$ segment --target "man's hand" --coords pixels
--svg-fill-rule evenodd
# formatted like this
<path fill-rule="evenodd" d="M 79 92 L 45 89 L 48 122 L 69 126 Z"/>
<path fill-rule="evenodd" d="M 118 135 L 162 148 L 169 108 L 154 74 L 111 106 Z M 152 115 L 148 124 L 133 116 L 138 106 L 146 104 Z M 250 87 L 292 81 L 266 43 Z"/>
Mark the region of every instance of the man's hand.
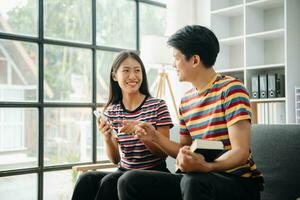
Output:
<path fill-rule="evenodd" d="M 140 122 L 136 127 L 136 137 L 143 141 L 155 143 L 157 141 L 159 132 L 158 132 L 152 124 L 145 122 Z"/>
<path fill-rule="evenodd" d="M 206 162 L 204 157 L 201 154 L 195 153 L 191 151 L 189 146 L 185 146 L 180 149 L 176 159 L 176 164 L 179 169 L 183 172 L 210 172 L 211 170 L 210 163 Z"/>
<path fill-rule="evenodd" d="M 152 143 L 156 141 L 159 133 L 151 123 L 138 121 L 133 121 L 125 120 L 127 121 L 123 121 L 119 122 L 124 125 L 123 126 L 120 130 L 120 132 L 131 133 L 129 134 L 134 134 L 134 136 L 142 141 L 147 142 L 152 142 Z"/>

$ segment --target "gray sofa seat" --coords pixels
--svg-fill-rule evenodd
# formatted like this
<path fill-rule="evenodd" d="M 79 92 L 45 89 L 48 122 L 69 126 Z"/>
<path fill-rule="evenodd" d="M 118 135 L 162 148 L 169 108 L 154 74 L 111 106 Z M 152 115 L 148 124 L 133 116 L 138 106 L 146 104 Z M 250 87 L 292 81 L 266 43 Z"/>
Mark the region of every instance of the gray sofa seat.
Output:
<path fill-rule="evenodd" d="M 296 200 L 300 195 L 300 125 L 252 125 L 252 148 L 254 159 L 259 169 L 263 172 L 265 180 L 265 188 L 262 194 L 262 200 Z"/>
<path fill-rule="evenodd" d="M 265 180 L 265 188 L 262 194 L 262 200 L 296 200 L 300 195 L 300 125 L 252 125 L 252 149 L 255 161 L 259 170 L 263 172 Z M 175 125 L 171 130 L 171 140 L 178 141 L 179 127 Z M 172 158 L 168 157 L 167 162 L 169 169 L 174 172 L 175 160 Z"/>

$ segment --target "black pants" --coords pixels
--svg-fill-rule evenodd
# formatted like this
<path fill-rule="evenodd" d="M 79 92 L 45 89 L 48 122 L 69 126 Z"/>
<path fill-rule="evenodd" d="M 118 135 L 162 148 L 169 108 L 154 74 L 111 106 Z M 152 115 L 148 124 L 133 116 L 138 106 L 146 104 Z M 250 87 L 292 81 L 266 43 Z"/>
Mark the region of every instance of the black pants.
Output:
<path fill-rule="evenodd" d="M 118 184 L 118 180 L 124 173 L 128 171 L 128 170 L 122 168 L 118 168 L 115 172 L 106 172 L 96 171 L 83 173 L 78 179 L 73 192 L 72 200 L 118 200 L 118 190 L 117 186 Z M 150 169 L 151 170 L 162 171 L 168 173 L 170 171 L 166 168 L 166 164 L 164 161 L 161 165 Z"/>
<path fill-rule="evenodd" d="M 259 200 L 260 196 L 261 184 L 249 179 L 237 177 L 233 175 L 228 175 L 224 173 L 197 173 L 177 174 L 163 173 L 152 171 L 145 171 L 140 170 L 136 171 L 131 171 L 127 172 L 120 178 L 118 182 L 119 196 L 120 200 L 164 200 L 168 199 L 177 200 L 248 200 Z"/>

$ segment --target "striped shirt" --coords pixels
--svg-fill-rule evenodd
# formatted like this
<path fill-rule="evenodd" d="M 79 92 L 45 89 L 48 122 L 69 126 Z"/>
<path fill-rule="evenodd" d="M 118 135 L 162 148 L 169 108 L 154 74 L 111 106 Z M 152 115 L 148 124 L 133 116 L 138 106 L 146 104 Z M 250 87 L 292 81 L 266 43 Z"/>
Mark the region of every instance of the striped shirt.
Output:
<path fill-rule="evenodd" d="M 127 111 L 122 102 L 115 104 L 113 104 L 106 109 L 105 114 L 108 118 L 108 120 L 112 125 L 113 128 L 118 132 L 117 136 L 117 140 L 120 148 L 121 158 L 120 167 L 128 169 L 147 169 L 155 167 L 160 165 L 166 160 L 151 153 L 149 150 L 141 140 L 137 139 L 131 134 L 119 133 L 118 130 L 122 125 L 118 123 L 114 123 L 114 120 L 136 120 L 140 121 L 149 122 L 155 127 L 162 126 L 166 126 L 173 127 L 173 126 L 167 106 L 164 100 L 159 99 L 152 97 L 146 97 L 142 104 L 138 108 L 133 111 Z"/>
<path fill-rule="evenodd" d="M 190 135 L 193 140 L 196 139 L 218 140 L 222 141 L 226 150 L 231 150 L 231 145 L 228 133 L 228 127 L 241 120 L 251 120 L 251 110 L 248 92 L 240 81 L 234 78 L 227 76 L 217 75 L 200 91 L 194 88 L 187 92 L 181 100 L 181 104 L 179 109 L 180 113 L 180 135 Z M 247 162 L 244 165 L 225 171 L 242 177 L 261 177 L 262 175 L 257 169 L 252 157 L 251 151 Z"/>

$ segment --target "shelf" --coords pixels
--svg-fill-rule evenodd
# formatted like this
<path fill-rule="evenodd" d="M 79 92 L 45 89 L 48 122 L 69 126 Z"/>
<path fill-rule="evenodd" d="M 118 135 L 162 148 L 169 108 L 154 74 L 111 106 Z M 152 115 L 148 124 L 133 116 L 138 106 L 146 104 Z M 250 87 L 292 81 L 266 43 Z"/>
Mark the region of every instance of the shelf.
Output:
<path fill-rule="evenodd" d="M 224 69 L 216 70 L 217 73 L 226 73 L 239 72 L 243 72 L 244 70 L 244 68 L 242 67 L 238 68 Z"/>
<path fill-rule="evenodd" d="M 239 6 L 235 6 L 228 8 L 221 9 L 211 12 L 211 27 L 214 31 L 215 32 L 218 39 L 225 39 L 235 37 L 240 37 L 244 35 L 244 10 L 242 5 L 237 5 Z"/>
<path fill-rule="evenodd" d="M 243 14 L 243 5 L 235 5 L 237 6 L 226 7 L 228 8 L 223 8 L 216 10 L 212 11 L 211 14 L 213 15 L 217 15 L 231 17 L 238 16 Z"/>
<path fill-rule="evenodd" d="M 261 36 L 262 37 L 270 36 L 270 38 L 262 39 L 261 40 L 258 36 L 256 37 L 247 37 L 245 47 L 246 45 L 246 66 L 269 66 L 274 65 L 278 63 L 285 63 L 285 57 L 284 48 L 285 50 L 284 41 L 284 37 L 272 38 L 271 39 L 271 35 L 276 33 L 273 33 L 275 32 L 269 34 Z"/>
<path fill-rule="evenodd" d="M 299 121 L 296 117 L 300 118 L 300 107 L 300 103 L 296 101 L 300 99 L 300 93 L 297 97 L 297 91 L 300 91 L 300 66 L 299 68 L 300 58 L 299 53 L 300 41 L 299 37 L 300 33 L 300 28 L 299 24 L 300 16 L 300 0 L 210 0 L 210 26 L 219 40 L 220 47 L 220 51 L 215 64 L 215 69 L 218 73 L 238 78 L 243 81 L 248 91 L 252 91 L 254 77 L 258 77 L 263 74 L 270 75 L 270 82 L 268 86 L 273 87 L 274 82 L 272 78 L 274 74 L 281 81 L 277 81 L 280 85 L 276 85 L 280 90 L 276 98 L 256 99 L 251 99 L 254 105 L 253 109 L 257 109 L 257 106 L 263 104 L 280 104 L 280 109 L 284 110 L 279 123 L 283 122 L 292 123 Z M 299 88 L 295 90 L 295 85 Z"/>
<path fill-rule="evenodd" d="M 242 69 L 244 66 L 244 43 L 239 43 L 242 41 L 239 39 L 234 38 L 236 39 L 227 39 L 220 42 L 220 52 L 217 58 L 215 65 L 217 70 L 231 70 Z"/>
<path fill-rule="evenodd" d="M 262 39 L 266 40 L 273 39 L 277 38 L 284 37 L 284 29 L 277 29 L 279 30 L 266 31 L 257 33 L 247 34 L 246 37 L 249 38 Z"/>
<path fill-rule="evenodd" d="M 220 44 L 229 45 L 229 46 L 234 45 L 242 44 L 243 42 L 243 36 L 235 36 L 237 37 L 233 37 L 221 39 L 219 41 Z"/>
<path fill-rule="evenodd" d="M 219 0 L 213 0 L 209 1 L 211 2 L 211 10 L 212 12 L 215 11 L 223 9 L 227 9 L 227 8 L 229 9 L 233 7 L 239 6 L 243 6 L 243 0 L 224 0 L 226 1 L 222 0 L 221 1 Z"/>
<path fill-rule="evenodd" d="M 275 70 L 280 69 L 285 67 L 285 64 L 283 63 L 280 63 L 276 64 L 263 65 L 251 66 L 247 66 L 246 69 L 249 70 L 261 70 L 259 69 L 266 70 L 273 70 L 273 69 Z"/>
<path fill-rule="evenodd" d="M 246 21 L 246 35 L 255 33 L 259 33 L 258 36 L 260 36 L 264 37 L 264 33 L 268 35 L 265 37 L 269 37 L 269 33 L 271 38 L 273 33 L 276 38 L 276 31 L 279 30 L 284 30 L 285 26 L 285 22 L 284 19 L 285 17 L 284 4 L 282 0 L 261 0 L 263 1 L 258 1 L 252 2 L 247 4 L 245 11 L 246 18 L 245 23 Z"/>
<path fill-rule="evenodd" d="M 252 7 L 264 9 L 271 9 L 275 8 L 282 7 L 284 3 L 284 0 L 256 0 L 258 1 L 254 1 L 247 3 L 246 2 L 246 7 Z"/>
<path fill-rule="evenodd" d="M 284 97 L 280 97 L 282 98 L 273 98 L 259 99 L 250 99 L 250 102 L 254 102 L 252 103 L 257 102 L 283 102 L 287 99 Z"/>

